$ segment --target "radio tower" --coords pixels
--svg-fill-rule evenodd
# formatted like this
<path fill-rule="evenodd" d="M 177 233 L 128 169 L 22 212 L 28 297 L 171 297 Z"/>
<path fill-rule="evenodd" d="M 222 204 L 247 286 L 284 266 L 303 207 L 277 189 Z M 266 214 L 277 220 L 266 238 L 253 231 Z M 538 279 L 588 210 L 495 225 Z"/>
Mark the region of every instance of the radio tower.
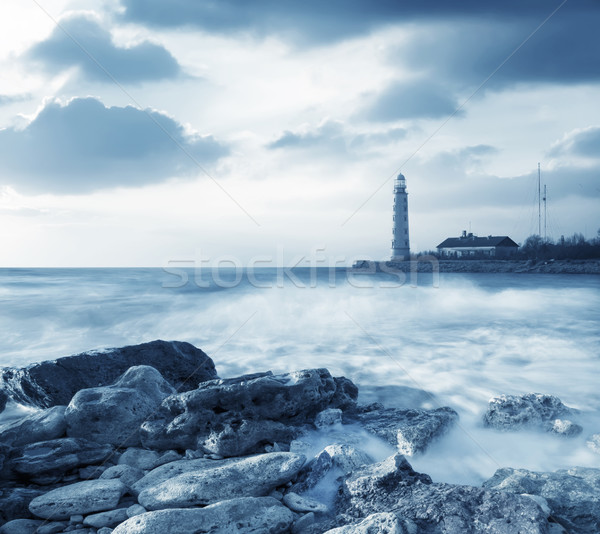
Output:
<path fill-rule="evenodd" d="M 392 252 L 392 261 L 410 260 L 410 251 L 408 225 L 408 194 L 406 190 L 406 180 L 403 174 L 399 174 L 395 180 L 394 185 L 393 231 Z"/>

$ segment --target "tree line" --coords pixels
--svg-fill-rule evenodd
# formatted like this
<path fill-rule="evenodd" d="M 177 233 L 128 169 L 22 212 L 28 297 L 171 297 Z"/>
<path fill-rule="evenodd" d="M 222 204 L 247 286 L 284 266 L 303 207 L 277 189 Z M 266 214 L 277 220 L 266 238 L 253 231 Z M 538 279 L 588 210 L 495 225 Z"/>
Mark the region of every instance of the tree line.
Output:
<path fill-rule="evenodd" d="M 596 259 L 600 258 L 600 228 L 596 237 L 588 240 L 580 233 L 575 233 L 569 237 L 561 236 L 559 240 L 546 239 L 536 234 L 529 236 L 524 242 L 517 253 L 517 257 L 524 259 L 542 260 L 557 259 L 555 260 L 572 259 Z"/>

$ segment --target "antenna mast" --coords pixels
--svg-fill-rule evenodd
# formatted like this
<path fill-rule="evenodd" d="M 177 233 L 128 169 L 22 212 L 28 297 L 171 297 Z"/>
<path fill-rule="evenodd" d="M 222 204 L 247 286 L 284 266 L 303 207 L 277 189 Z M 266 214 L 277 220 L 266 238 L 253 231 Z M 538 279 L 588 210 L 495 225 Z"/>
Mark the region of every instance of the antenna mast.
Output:
<path fill-rule="evenodd" d="M 544 208 L 544 242 L 548 241 L 547 240 L 547 187 L 545 183 L 544 188 L 544 194 L 543 198 Z"/>
<path fill-rule="evenodd" d="M 541 177 L 540 164 L 538 161 L 538 236 L 541 236 Z"/>

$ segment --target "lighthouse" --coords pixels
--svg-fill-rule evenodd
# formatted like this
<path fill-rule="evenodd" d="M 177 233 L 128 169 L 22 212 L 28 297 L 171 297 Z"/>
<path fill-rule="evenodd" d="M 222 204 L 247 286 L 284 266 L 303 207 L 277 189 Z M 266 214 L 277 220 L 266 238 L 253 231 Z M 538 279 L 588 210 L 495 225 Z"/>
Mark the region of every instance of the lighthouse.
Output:
<path fill-rule="evenodd" d="M 403 174 L 399 174 L 394 182 L 394 196 L 393 219 L 392 261 L 407 260 L 410 258 L 410 254 L 408 216 L 408 194 L 406 188 L 406 180 Z"/>

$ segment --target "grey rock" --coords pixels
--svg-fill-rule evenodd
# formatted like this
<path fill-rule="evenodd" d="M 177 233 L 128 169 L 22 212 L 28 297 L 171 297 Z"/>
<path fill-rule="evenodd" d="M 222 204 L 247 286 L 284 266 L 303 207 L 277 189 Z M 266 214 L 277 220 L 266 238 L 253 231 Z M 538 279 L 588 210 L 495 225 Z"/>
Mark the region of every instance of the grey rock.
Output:
<path fill-rule="evenodd" d="M 358 468 L 364 465 L 370 464 L 374 462 L 373 458 L 363 451 L 350 445 L 337 443 L 327 446 L 324 450 L 331 458 L 333 467 L 341 471 L 342 474 L 346 475 Z"/>
<path fill-rule="evenodd" d="M 110 456 L 109 461 L 101 465 L 87 466 L 79 469 L 79 478 L 82 480 L 87 480 L 100 478 L 100 477 L 104 471 L 113 466 L 112 463 L 113 458 Z"/>
<path fill-rule="evenodd" d="M 315 516 L 313 512 L 310 512 L 305 514 L 299 518 L 293 523 L 292 528 L 292 534 L 301 534 L 304 532 L 315 523 Z"/>
<path fill-rule="evenodd" d="M 329 530 L 324 534 L 417 534 L 417 528 L 415 523 L 408 520 L 400 519 L 396 514 L 387 512 L 383 512 L 373 514 L 356 524 L 343 526 Z"/>
<path fill-rule="evenodd" d="M 243 497 L 224 501 L 202 508 L 159 510 L 136 516 L 122 523 L 114 529 L 113 534 L 197 534 L 203 532 L 209 532 L 213 534 L 276 534 L 288 532 L 294 520 L 294 514 L 278 501 L 269 497 Z"/>
<path fill-rule="evenodd" d="M 600 454 L 600 434 L 593 434 L 587 439 L 586 444 L 589 449 L 596 453 Z"/>
<path fill-rule="evenodd" d="M 570 533 L 581 533 L 600 532 L 600 469 L 576 467 L 567 470 L 563 469 L 553 472 L 535 472 L 522 469 L 505 468 L 497 470 L 493 477 L 484 482 L 484 487 L 501 490 L 506 492 L 541 496 L 546 500 L 552 512 L 552 517 L 565 526 Z"/>
<path fill-rule="evenodd" d="M 84 518 L 82 514 L 78 513 L 77 514 L 71 515 L 69 518 L 69 523 L 72 525 L 81 525 L 83 522 Z"/>
<path fill-rule="evenodd" d="M 111 534 L 113 531 L 113 529 L 107 527 L 103 527 L 97 530 L 97 534 Z"/>
<path fill-rule="evenodd" d="M 315 419 L 314 424 L 317 428 L 324 428 L 338 424 L 342 424 L 342 410 L 337 408 L 330 408 L 318 413 Z"/>
<path fill-rule="evenodd" d="M 319 513 L 328 513 L 328 507 L 324 504 L 310 497 L 298 495 L 297 493 L 289 492 L 283 496 L 283 503 L 293 511 L 304 513 L 308 512 Z"/>
<path fill-rule="evenodd" d="M 116 465 L 109 468 L 102 473 L 99 478 L 104 480 L 109 479 L 115 479 L 119 480 L 127 487 L 129 492 L 132 492 L 133 485 L 144 476 L 144 472 L 140 469 L 127 465 Z"/>
<path fill-rule="evenodd" d="M 155 486 L 144 489 L 139 495 L 138 499 L 140 504 L 149 510 L 157 510 L 165 508 L 179 508 L 211 504 L 225 499 L 249 496 L 255 497 L 267 495 L 273 489 L 292 480 L 301 469 L 305 461 L 305 457 L 292 453 L 281 452 L 277 453 L 268 453 L 239 459 L 227 462 L 220 466 L 206 468 L 193 472 L 185 473 L 169 479 Z"/>
<path fill-rule="evenodd" d="M 504 431 L 510 431 L 526 429 L 553 431 L 554 421 L 566 417 L 576 415 L 577 411 L 566 406 L 555 396 L 536 393 L 531 393 L 523 395 L 503 395 L 493 398 L 489 401 L 488 408 L 483 417 L 484 426 Z"/>
<path fill-rule="evenodd" d="M 114 385 L 80 390 L 74 396 L 66 409 L 65 416 L 67 423 L 67 435 L 71 437 L 88 437 L 99 442 L 112 444 L 119 447 L 140 445 L 139 426 L 157 407 L 163 399 L 176 390 L 151 366 L 137 366 L 129 369 Z"/>
<path fill-rule="evenodd" d="M 95 512 L 110 510 L 116 508 L 122 495 L 128 490 L 119 480 L 92 480 L 81 482 L 58 488 L 33 499 L 29 505 L 29 509 L 34 515 L 45 519 L 62 520 L 78 514 L 86 515 Z"/>
<path fill-rule="evenodd" d="M 127 508 L 127 516 L 130 518 L 147 512 L 147 510 L 142 506 L 138 504 L 136 504 Z"/>
<path fill-rule="evenodd" d="M 82 389 L 110 385 L 132 366 L 147 365 L 154 367 L 171 385 L 180 391 L 185 391 L 195 388 L 198 383 L 217 378 L 213 361 L 201 350 L 188 343 L 176 341 L 170 342 L 159 340 L 137 345 L 89 352 L 30 365 L 24 368 L 4 368 L 0 370 L 0 390 L 4 390 L 10 397 L 22 404 L 47 408 L 56 405 L 67 405 L 75 394 Z"/>
<path fill-rule="evenodd" d="M 569 420 L 563 419 L 556 419 L 551 421 L 547 427 L 547 430 L 552 433 L 566 437 L 573 437 L 579 435 L 584 430 L 580 425 L 576 424 Z"/>
<path fill-rule="evenodd" d="M 318 412 L 331 407 L 334 400 L 336 404 L 351 404 L 350 388 L 346 381 L 339 382 L 344 391 L 337 390 L 336 381 L 326 369 L 313 369 L 278 375 L 270 373 L 261 373 L 224 380 L 214 380 L 203 383 L 196 390 L 168 397 L 162 403 L 157 413 L 141 426 L 142 442 L 145 447 L 156 450 L 175 449 L 202 449 L 225 456 L 234 456 L 262 450 L 266 443 L 289 441 L 294 426 L 311 423 Z M 243 439 L 235 437 L 243 434 Z"/>
<path fill-rule="evenodd" d="M 29 504 L 32 499 L 44 493 L 43 491 L 37 489 L 25 488 L 15 488 L 5 487 L 0 489 L 0 525 L 13 520 L 23 518 L 23 519 L 34 518 L 29 509 Z"/>
<path fill-rule="evenodd" d="M 0 534 L 35 534 L 38 527 L 44 523 L 42 521 L 30 519 L 16 519 L 9 522 L 0 527 Z"/>
<path fill-rule="evenodd" d="M 198 458 L 196 459 L 175 461 L 158 467 L 148 473 L 131 487 L 135 495 L 141 493 L 145 489 L 157 486 L 163 482 L 182 474 L 194 472 L 213 467 L 217 465 L 224 465 L 227 461 L 221 461 L 217 464 L 217 461 L 205 458 Z"/>
<path fill-rule="evenodd" d="M 527 497 L 469 486 L 435 483 L 426 475 L 415 472 L 403 456 L 398 454 L 379 463 L 366 466 L 354 472 L 344 480 L 337 502 L 339 523 L 354 524 L 356 519 L 383 512 L 391 512 L 416 524 L 419 534 L 468 534 L 483 533 L 506 534 L 548 534 L 547 516 L 536 502 Z"/>
<path fill-rule="evenodd" d="M 12 447 L 17 447 L 36 442 L 45 441 L 60 438 L 64 436 L 66 431 L 66 423 L 64 415 L 66 406 L 56 406 L 45 410 L 28 415 L 0 428 L 0 443 L 6 444 Z"/>
<path fill-rule="evenodd" d="M 99 463 L 107 459 L 113 452 L 112 446 L 104 444 L 103 445 L 80 438 L 63 438 L 30 444 L 18 449 L 15 453 L 15 457 L 10 460 L 9 464 L 16 473 L 32 478 L 47 474 L 60 476 L 70 469 L 77 468 L 91 464 Z"/>
<path fill-rule="evenodd" d="M 151 470 L 160 465 L 159 461 L 160 455 L 158 452 L 134 447 L 130 447 L 121 455 L 117 463 L 121 465 L 125 464 L 141 470 Z"/>
<path fill-rule="evenodd" d="M 444 407 L 431 410 L 415 409 L 401 409 L 377 407 L 374 409 L 353 415 L 347 422 L 351 422 L 353 418 L 368 431 L 380 437 L 389 443 L 397 447 L 398 451 L 406 455 L 412 455 L 424 452 L 430 444 L 448 431 L 458 421 L 458 415 L 452 408 Z"/>
<path fill-rule="evenodd" d="M 9 399 L 8 395 L 4 390 L 0 389 L 0 412 L 1 414 L 4 410 Z"/>
<path fill-rule="evenodd" d="M 127 511 L 127 508 L 118 508 L 116 509 L 89 515 L 83 519 L 83 524 L 94 528 L 113 527 L 125 521 L 129 518 Z"/>
<path fill-rule="evenodd" d="M 35 534 L 55 534 L 62 533 L 68 526 L 68 524 L 64 522 L 46 522 L 40 526 L 35 532 Z"/>

